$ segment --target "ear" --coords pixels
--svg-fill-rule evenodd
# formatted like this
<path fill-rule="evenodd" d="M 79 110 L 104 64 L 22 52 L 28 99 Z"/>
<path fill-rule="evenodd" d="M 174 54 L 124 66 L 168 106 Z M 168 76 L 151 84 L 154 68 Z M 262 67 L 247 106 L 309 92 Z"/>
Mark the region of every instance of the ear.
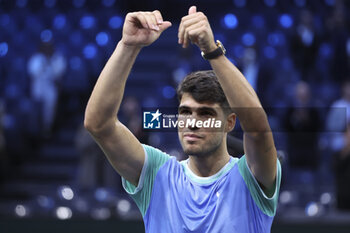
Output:
<path fill-rule="evenodd" d="M 229 114 L 226 118 L 226 121 L 225 132 L 229 132 L 233 130 L 235 126 L 236 120 L 236 114 L 234 113 Z"/>

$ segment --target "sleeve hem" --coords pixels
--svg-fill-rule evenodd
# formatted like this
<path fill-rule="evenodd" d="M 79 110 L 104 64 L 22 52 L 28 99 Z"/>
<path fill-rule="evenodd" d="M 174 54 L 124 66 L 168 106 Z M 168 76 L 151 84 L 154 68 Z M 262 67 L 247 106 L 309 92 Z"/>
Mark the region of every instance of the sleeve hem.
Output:
<path fill-rule="evenodd" d="M 278 183 L 279 177 L 278 167 L 279 165 L 277 160 L 276 173 L 275 184 L 274 191 L 273 195 L 270 197 L 268 197 L 262 189 L 252 172 L 250 168 L 247 163 L 247 160 L 245 160 L 245 164 L 250 174 L 254 181 L 256 186 L 258 187 L 259 191 L 265 199 L 271 201 L 275 199 L 278 192 Z"/>
<path fill-rule="evenodd" d="M 145 159 L 144 163 L 140 176 L 137 187 L 136 187 L 128 182 L 124 177 L 122 177 L 122 185 L 124 189 L 128 194 L 133 195 L 137 194 L 143 187 L 145 177 L 147 168 L 148 166 L 148 156 L 147 152 L 144 147 L 143 148 L 145 155 Z M 131 185 L 131 188 L 128 187 L 127 184 L 128 183 Z"/>

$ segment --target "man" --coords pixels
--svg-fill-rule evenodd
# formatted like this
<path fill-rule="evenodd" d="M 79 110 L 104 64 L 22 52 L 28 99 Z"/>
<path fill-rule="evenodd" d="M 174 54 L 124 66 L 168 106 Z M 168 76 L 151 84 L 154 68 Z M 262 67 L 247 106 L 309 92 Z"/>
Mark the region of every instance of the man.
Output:
<path fill-rule="evenodd" d="M 122 98 L 126 81 L 132 66 L 141 48 L 154 42 L 164 30 L 171 26 L 171 22 L 163 21 L 160 11 L 146 12 L 136 12 L 127 14 L 124 25 L 122 38 L 103 70 L 92 93 L 86 111 L 85 126 L 102 148 L 110 162 L 123 178 L 123 186 L 136 202 L 143 216 L 146 232 L 240 232 L 269 232 L 275 212 L 281 175 L 272 135 L 266 115 L 255 92 L 240 72 L 224 55 L 224 50 L 215 43 L 209 23 L 205 15 L 192 6 L 188 15 L 183 17 L 179 27 L 178 42 L 185 48 L 191 42 L 198 46 L 210 63 L 213 71 L 196 72 L 187 76 L 178 89 L 180 103 L 179 108 L 180 117 L 188 117 L 200 120 L 215 118 L 224 122 L 219 130 L 207 130 L 196 127 L 179 127 L 179 138 L 184 151 L 190 158 L 180 163 L 174 158 L 150 146 L 142 145 L 116 117 Z M 239 118 L 244 132 L 244 144 L 245 156 L 239 160 L 228 155 L 226 143 L 227 133 L 234 128 L 236 113 Z M 235 113 L 227 110 L 228 105 Z"/>

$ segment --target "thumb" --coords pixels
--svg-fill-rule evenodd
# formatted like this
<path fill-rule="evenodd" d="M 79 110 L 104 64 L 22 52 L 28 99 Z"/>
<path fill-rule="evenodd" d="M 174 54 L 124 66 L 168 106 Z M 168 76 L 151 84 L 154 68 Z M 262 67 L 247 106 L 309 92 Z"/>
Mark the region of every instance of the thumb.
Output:
<path fill-rule="evenodd" d="M 171 26 L 172 26 L 172 23 L 168 21 L 164 21 L 164 22 L 161 23 L 163 24 L 158 25 L 160 28 L 161 32 L 165 31 L 165 30 Z"/>
<path fill-rule="evenodd" d="M 188 13 L 189 15 L 197 12 L 197 10 L 196 6 L 191 6 L 189 9 Z"/>

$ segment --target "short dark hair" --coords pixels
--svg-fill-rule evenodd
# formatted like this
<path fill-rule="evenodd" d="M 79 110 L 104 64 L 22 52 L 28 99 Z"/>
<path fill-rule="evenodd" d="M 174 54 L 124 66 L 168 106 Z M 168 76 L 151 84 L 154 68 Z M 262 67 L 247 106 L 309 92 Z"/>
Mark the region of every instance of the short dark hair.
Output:
<path fill-rule="evenodd" d="M 226 114 L 232 113 L 229 104 L 222 88 L 220 84 L 216 75 L 213 70 L 207 70 L 203 71 L 199 71 L 193 72 L 187 75 L 182 81 L 179 85 L 177 89 L 177 96 L 180 103 L 184 93 L 189 93 L 197 102 L 201 103 L 205 102 L 212 103 L 218 103 Z"/>

